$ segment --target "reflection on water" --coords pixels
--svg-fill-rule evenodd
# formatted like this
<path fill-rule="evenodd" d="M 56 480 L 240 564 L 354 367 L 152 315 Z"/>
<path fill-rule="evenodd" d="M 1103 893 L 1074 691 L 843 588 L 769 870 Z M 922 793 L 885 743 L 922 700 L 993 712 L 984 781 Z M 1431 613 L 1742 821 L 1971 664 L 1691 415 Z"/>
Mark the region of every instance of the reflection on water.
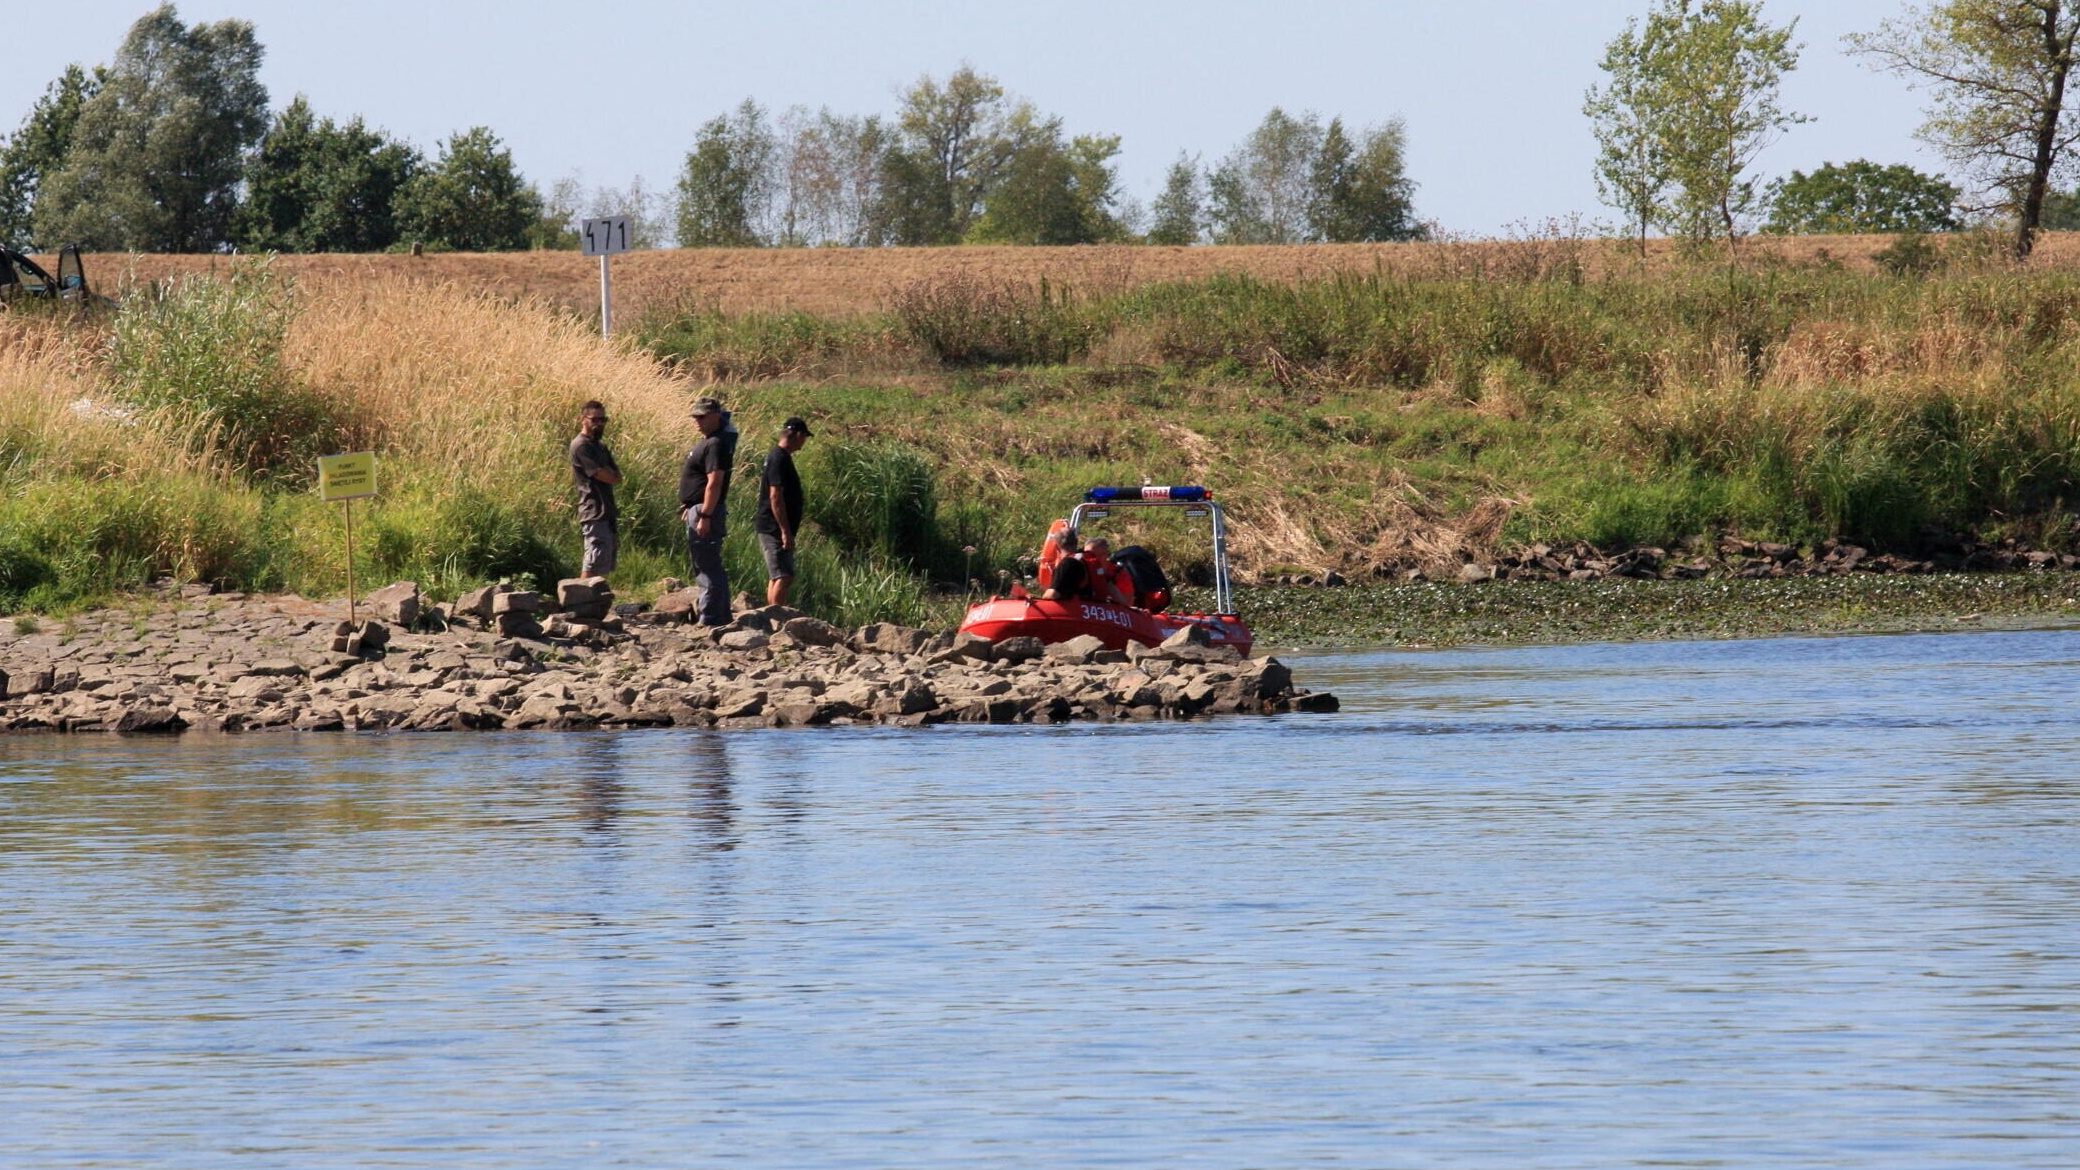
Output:
<path fill-rule="evenodd" d="M 1321 656 L 1300 672 L 1346 699 L 1338 717 L 1107 728 L 0 741 L 0 1084 L 7 1165 L 1033 1165 L 1130 1164 L 2070 1166 L 2080 1161 L 2080 634 L 2050 633 Z"/>

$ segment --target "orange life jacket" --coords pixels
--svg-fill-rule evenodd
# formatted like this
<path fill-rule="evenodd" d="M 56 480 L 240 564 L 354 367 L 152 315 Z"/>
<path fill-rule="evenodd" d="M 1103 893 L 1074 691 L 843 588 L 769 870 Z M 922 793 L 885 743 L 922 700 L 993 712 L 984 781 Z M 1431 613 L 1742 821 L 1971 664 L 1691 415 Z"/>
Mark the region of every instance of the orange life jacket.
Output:
<path fill-rule="evenodd" d="M 1054 568 L 1064 553 L 1058 538 L 1068 532 L 1068 523 L 1066 519 L 1057 519 L 1052 523 L 1039 555 L 1036 573 L 1037 582 L 1043 591 L 1052 587 Z"/>
<path fill-rule="evenodd" d="M 1119 566 L 1109 558 L 1094 557 L 1088 554 L 1079 554 L 1085 562 L 1089 572 L 1092 599 L 1101 603 L 1121 605 L 1133 605 L 1133 596 L 1131 580 L 1123 581 L 1123 574 Z"/>

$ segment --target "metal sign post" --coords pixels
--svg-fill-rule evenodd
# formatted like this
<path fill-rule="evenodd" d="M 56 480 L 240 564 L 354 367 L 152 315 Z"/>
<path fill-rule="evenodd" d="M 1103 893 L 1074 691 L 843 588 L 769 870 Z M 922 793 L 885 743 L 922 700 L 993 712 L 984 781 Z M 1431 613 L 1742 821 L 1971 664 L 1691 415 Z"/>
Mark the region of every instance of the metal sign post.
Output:
<path fill-rule="evenodd" d="M 353 577 L 353 559 L 351 504 L 353 499 L 373 497 L 376 493 L 374 453 L 364 452 L 320 457 L 318 462 L 320 499 L 325 502 L 341 502 L 345 508 L 347 593 L 349 606 L 349 624 L 355 621 L 356 598 Z"/>
<path fill-rule="evenodd" d="M 600 263 L 602 321 L 603 337 L 612 335 L 611 281 L 609 259 L 613 255 L 631 251 L 629 218 L 624 215 L 582 220 L 581 232 L 582 253 L 586 256 L 598 256 Z"/>

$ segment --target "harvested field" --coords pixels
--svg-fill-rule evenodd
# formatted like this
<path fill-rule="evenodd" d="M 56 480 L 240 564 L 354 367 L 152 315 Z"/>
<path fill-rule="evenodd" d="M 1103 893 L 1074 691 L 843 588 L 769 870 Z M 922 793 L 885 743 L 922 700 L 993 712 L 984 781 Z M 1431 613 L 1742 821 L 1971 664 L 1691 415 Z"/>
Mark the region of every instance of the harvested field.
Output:
<path fill-rule="evenodd" d="M 988 281 L 1038 281 L 1101 295 L 1153 283 L 1240 272 L 1275 282 L 1295 282 L 1347 270 L 1438 277 L 1536 278 L 1577 266 L 1587 276 L 1633 269 L 1639 264 L 1629 243 L 1532 237 L 1521 240 L 1408 244 L 1203 247 L 973 247 L 862 249 L 676 249 L 634 253 L 614 260 L 617 317 L 632 321 L 650 308 L 704 307 L 730 313 L 787 310 L 838 316 L 886 309 L 893 294 L 914 283 L 957 276 Z M 402 255 L 298 255 L 279 258 L 280 270 L 307 284 L 411 279 L 542 302 L 584 313 L 597 311 L 598 265 L 574 252 Z M 1836 261 L 1853 271 L 1876 271 L 1871 257 L 1892 242 L 1885 236 L 1749 238 L 1742 251 L 1758 263 L 1812 264 Z M 221 270 L 233 259 L 224 255 L 90 255 L 87 272 L 105 291 L 180 274 Z M 2045 236 L 2031 267 L 2080 267 L 2080 232 Z M 1665 267 L 1675 258 L 1674 244 L 1656 240 L 1647 267 Z"/>

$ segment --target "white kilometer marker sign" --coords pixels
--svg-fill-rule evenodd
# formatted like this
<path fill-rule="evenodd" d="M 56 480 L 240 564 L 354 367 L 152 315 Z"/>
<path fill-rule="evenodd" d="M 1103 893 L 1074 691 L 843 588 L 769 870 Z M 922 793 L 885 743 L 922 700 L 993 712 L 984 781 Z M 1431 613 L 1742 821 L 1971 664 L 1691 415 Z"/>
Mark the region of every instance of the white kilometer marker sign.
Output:
<path fill-rule="evenodd" d="M 612 255 L 631 251 L 629 221 L 626 215 L 582 220 L 581 232 L 582 250 L 584 256 L 596 256 L 600 259 L 603 336 L 610 336 L 612 327 L 610 260 Z"/>

